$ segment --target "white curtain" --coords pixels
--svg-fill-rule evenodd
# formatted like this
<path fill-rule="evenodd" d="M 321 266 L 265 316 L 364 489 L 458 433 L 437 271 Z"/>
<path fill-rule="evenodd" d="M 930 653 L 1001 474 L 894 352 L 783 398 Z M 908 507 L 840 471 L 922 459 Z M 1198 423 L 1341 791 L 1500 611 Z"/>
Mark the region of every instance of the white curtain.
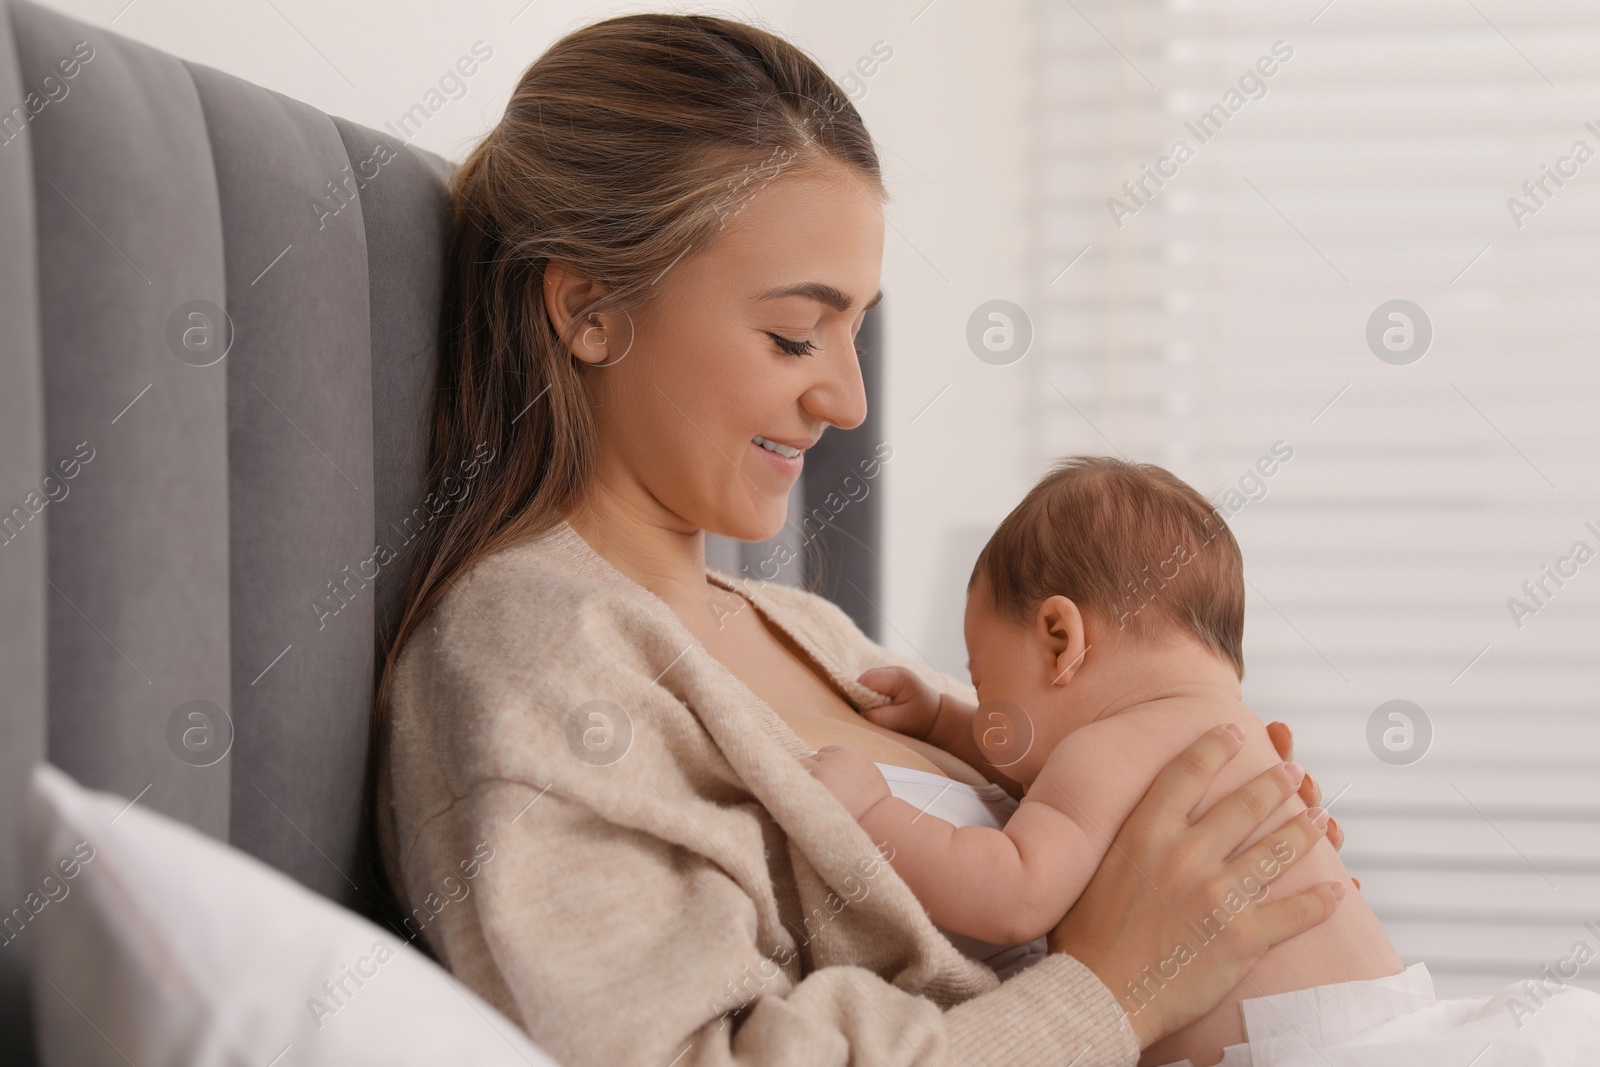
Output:
<path fill-rule="evenodd" d="M 1244 549 L 1248 587 L 1245 697 L 1263 717 L 1289 720 L 1350 838 L 1344 855 L 1407 961 L 1427 961 L 1443 996 L 1485 991 L 1569 958 L 1580 940 L 1600 958 L 1600 559 L 1600 413 L 1600 4 L 1590 0 L 1332 0 L 1179 3 L 1055 0 L 1035 6 L 1038 36 L 1018 49 L 1032 60 L 1038 107 L 1038 287 L 1025 307 L 1034 325 L 1032 434 L 1039 463 L 1072 451 L 1117 454 L 1170 467 L 1221 505 Z M 1599 988 L 1600 959 L 1573 982 Z"/>

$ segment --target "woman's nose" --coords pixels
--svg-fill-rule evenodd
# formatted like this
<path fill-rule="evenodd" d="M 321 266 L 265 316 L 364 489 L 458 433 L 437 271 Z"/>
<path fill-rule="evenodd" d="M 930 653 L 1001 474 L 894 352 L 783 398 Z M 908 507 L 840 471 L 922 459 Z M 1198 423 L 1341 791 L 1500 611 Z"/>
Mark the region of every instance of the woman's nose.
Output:
<path fill-rule="evenodd" d="M 845 333 L 842 341 L 830 345 L 827 355 L 819 368 L 819 379 L 801 399 L 809 413 L 841 429 L 852 429 L 864 422 L 867 414 L 867 402 L 861 368 L 853 337 Z"/>

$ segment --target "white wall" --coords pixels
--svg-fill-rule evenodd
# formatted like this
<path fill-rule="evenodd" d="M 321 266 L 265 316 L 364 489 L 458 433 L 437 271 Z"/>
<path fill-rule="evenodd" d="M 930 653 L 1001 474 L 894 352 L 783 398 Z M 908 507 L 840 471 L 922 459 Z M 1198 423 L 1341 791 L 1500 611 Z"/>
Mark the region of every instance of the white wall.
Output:
<path fill-rule="evenodd" d="M 193 61 L 204 63 L 380 130 L 413 106 L 476 41 L 493 50 L 461 95 L 441 108 L 413 139 L 417 145 L 456 160 L 495 122 L 521 71 L 560 35 L 588 22 L 637 9 L 704 11 L 752 21 L 796 41 L 841 82 L 864 55 L 893 53 L 853 93 L 879 145 L 890 191 L 883 281 L 888 374 L 885 435 L 896 451 L 886 473 L 885 643 L 965 679 L 961 626 L 965 578 L 982 539 L 1039 473 L 1022 467 L 1027 443 L 1018 429 L 1027 363 L 998 368 L 976 360 L 964 341 L 967 317 L 979 303 L 997 296 L 1024 302 L 1027 288 L 1027 195 L 1030 140 L 1024 4 L 913 0 L 864 6 L 856 0 L 771 0 L 693 5 L 608 4 L 569 0 L 430 3 L 422 0 L 279 0 L 221 5 L 212 0 L 44 0 L 49 6 Z"/>
<path fill-rule="evenodd" d="M 1025 4 L 1014 0 L 982 4 L 919 0 L 866 7 L 852 0 L 812 0 L 790 34 L 838 80 L 880 40 L 894 52 L 864 84 L 857 104 L 878 143 L 889 191 L 883 279 L 887 368 L 885 437 L 896 449 L 888 469 L 883 642 L 966 681 L 961 626 L 966 578 L 982 541 L 1041 473 L 1026 464 L 1031 442 L 1021 430 L 1030 358 L 1003 368 L 979 361 L 966 345 L 967 320 L 977 305 L 997 297 L 1023 304 L 1038 280 L 1029 277 L 1031 158 L 1033 143 Z"/>

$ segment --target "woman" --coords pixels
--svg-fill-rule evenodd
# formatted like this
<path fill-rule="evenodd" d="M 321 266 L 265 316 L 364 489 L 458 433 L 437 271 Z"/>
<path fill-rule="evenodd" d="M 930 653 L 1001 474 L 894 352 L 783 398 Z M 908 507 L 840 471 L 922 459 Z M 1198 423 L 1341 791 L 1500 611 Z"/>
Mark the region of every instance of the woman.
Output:
<path fill-rule="evenodd" d="M 851 744 L 880 761 L 979 783 L 976 771 L 945 753 L 876 727 L 857 713 L 884 700 L 856 680 L 870 666 L 903 662 L 944 688 L 955 684 L 872 643 L 829 601 L 785 586 L 747 586 L 704 566 L 705 530 L 753 542 L 776 534 L 801 457 L 827 427 L 860 425 L 866 406 L 853 338 L 878 289 L 884 229 L 878 160 L 858 114 L 828 77 L 791 45 L 752 27 L 703 16 L 635 15 L 591 25 L 559 41 L 526 72 L 501 122 L 459 169 L 432 446 L 432 482 L 461 503 L 427 530 L 375 704 L 376 834 L 409 930 L 565 1065 L 771 1063 L 1132 1064 L 1147 1045 L 1213 1007 L 1267 947 L 1326 918 L 1337 902 L 1329 886 L 1244 910 L 1204 956 L 1153 982 L 1148 967 L 1284 842 L 1299 856 L 1324 830 L 1302 816 L 1231 861 L 1226 857 L 1298 786 L 1311 804 L 1316 790 L 1292 764 L 1263 775 L 1191 826 L 1187 815 L 1239 743 L 1225 729 L 1202 736 L 1154 785 L 1076 908 L 1049 937 L 1051 956 L 1003 983 L 944 939 L 869 839 L 796 759 L 827 743 Z M 1127 1015 L 1113 992 L 1158 987 L 1149 1007 Z"/>

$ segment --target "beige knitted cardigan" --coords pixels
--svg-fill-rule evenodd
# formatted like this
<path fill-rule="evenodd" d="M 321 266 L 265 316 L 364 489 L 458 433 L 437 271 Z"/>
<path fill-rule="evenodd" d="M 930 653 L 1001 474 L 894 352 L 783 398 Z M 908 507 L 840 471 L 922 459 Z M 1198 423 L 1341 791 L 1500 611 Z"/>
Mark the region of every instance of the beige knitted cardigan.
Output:
<path fill-rule="evenodd" d="M 564 522 L 545 535 L 490 555 L 456 583 L 405 645 L 394 675 L 386 782 L 380 785 L 384 858 L 410 921 L 454 974 L 513 1020 L 565 1067 L 747 1065 L 1132 1065 L 1139 1047 L 1109 989 L 1071 956 L 1055 954 L 1005 982 L 952 947 L 863 830 L 795 758 L 812 751 L 771 708 L 708 653 L 660 598 L 622 574 Z M 827 599 L 775 583 L 758 584 L 708 567 L 708 580 L 745 594 L 762 616 L 787 633 L 858 711 L 886 701 L 854 680 L 869 666 L 899 662 L 971 700 L 972 691 L 877 645 Z"/>

